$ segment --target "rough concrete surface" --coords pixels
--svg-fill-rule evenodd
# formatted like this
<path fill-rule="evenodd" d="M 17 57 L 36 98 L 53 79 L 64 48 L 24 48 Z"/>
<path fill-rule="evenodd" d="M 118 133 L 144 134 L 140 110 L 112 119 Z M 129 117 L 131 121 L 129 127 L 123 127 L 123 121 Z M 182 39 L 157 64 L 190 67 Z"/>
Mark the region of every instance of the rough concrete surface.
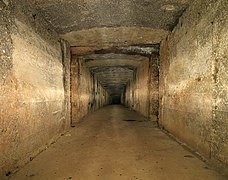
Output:
<path fill-rule="evenodd" d="M 71 103 L 72 103 L 71 115 L 72 120 L 71 125 L 74 126 L 88 114 L 100 108 L 109 103 L 109 96 L 107 92 L 101 85 L 98 81 L 98 78 L 96 74 L 92 74 L 89 70 L 89 69 L 86 65 L 85 59 L 79 58 L 74 58 L 76 59 L 72 59 L 71 68 L 71 95 L 72 99 Z"/>
<path fill-rule="evenodd" d="M 193 150 L 199 152 L 213 161 L 217 161 L 217 165 L 221 165 L 220 169 L 228 170 L 227 164 L 228 160 L 228 132 L 228 118 L 227 114 L 228 110 L 227 102 L 227 47 L 228 35 L 227 31 L 228 21 L 228 16 L 227 12 L 228 4 L 227 0 L 209 1 L 202 1 L 194 1 L 186 12 L 181 18 L 178 25 L 166 41 L 162 42 L 161 49 L 160 92 L 160 124 L 177 137 L 191 146 Z"/>
<path fill-rule="evenodd" d="M 0 179 L 7 177 L 46 148 L 71 126 L 80 126 L 70 132 L 74 137 L 69 141 L 89 141 L 86 151 L 82 144 L 75 144 L 67 149 L 58 149 L 62 163 L 70 163 L 66 153 L 70 150 L 76 158 L 72 163 L 83 167 L 81 177 L 86 179 L 95 173 L 97 178 L 101 175 L 102 169 L 97 169 L 97 163 L 106 162 L 104 178 L 109 175 L 113 178 L 151 178 L 152 174 L 156 178 L 167 179 L 176 175 L 193 179 L 201 178 L 206 179 L 220 178 L 214 172 L 201 168 L 202 163 L 194 158 L 189 159 L 192 155 L 183 155 L 187 151 L 177 150 L 176 144 L 162 136 L 159 131 L 151 127 L 149 122 L 135 122 L 133 118 L 136 114 L 116 106 L 111 107 L 97 112 L 99 116 L 94 115 L 94 122 L 87 120 L 83 123 L 77 123 L 89 114 L 109 103 L 122 103 L 132 109 L 141 113 L 147 120 L 158 121 L 160 126 L 168 131 L 181 141 L 187 144 L 194 151 L 206 157 L 217 169 L 228 173 L 228 85 L 227 68 L 228 26 L 228 0 L 118 0 L 114 1 L 92 0 L 77 0 L 73 1 L 55 0 L 0 0 Z M 67 169 L 57 177 L 72 178 Z M 97 141 L 103 148 L 98 147 L 93 138 L 97 133 L 101 133 Z M 41 171 L 26 175 L 30 178 L 37 178 Z M 54 177 L 60 171 L 55 169 L 46 174 Z M 123 158 L 123 167 L 129 174 L 121 173 L 121 158 Z M 104 153 L 104 156 L 96 156 L 96 151 Z M 189 162 L 194 160 L 194 164 L 187 166 Z M 61 141 L 62 145 L 68 144 L 67 138 L 65 143 Z M 155 168 L 155 173 L 151 172 L 151 168 Z M 167 160 L 159 159 L 162 155 Z M 47 164 L 56 162 L 51 160 Z M 135 141 L 131 144 L 132 137 Z M 160 162 L 163 166 L 157 166 Z M 79 170 L 73 172 L 78 174 Z"/>
<path fill-rule="evenodd" d="M 102 28 L 98 28 L 86 29 L 83 30 L 70 32 L 60 36 L 65 39 L 74 47 L 74 46 L 82 48 L 83 47 L 87 47 L 94 48 L 94 50 L 97 50 L 114 46 L 127 46 L 137 44 L 151 44 L 158 43 L 162 40 L 168 35 L 169 31 L 168 31 L 161 29 L 155 29 L 143 27 L 112 27 L 114 28 L 109 27 L 110 28 L 106 27 Z"/>
<path fill-rule="evenodd" d="M 64 129 L 66 129 L 68 128 L 70 123 L 71 123 L 71 87 L 71 66 L 71 57 L 70 46 L 68 42 L 64 40 L 62 40 L 60 41 L 61 49 L 62 60 L 63 70 L 63 78 L 64 96 L 64 103 L 65 109 L 64 114 L 65 112 L 64 116 L 66 120 L 63 125 Z"/>
<path fill-rule="evenodd" d="M 154 55 L 140 63 L 135 70 L 133 78 L 129 81 L 126 87 L 123 95 L 124 97 L 123 102 L 126 106 L 139 112 L 149 119 L 150 120 L 157 121 L 158 109 L 158 100 L 159 102 L 158 93 L 158 76 L 159 60 L 158 56 Z"/>
<path fill-rule="evenodd" d="M 179 180 L 200 180 L 204 179 L 211 180 L 226 180 L 224 178 L 190 152 L 186 150 L 176 142 L 171 139 L 157 128 L 155 128 L 153 122 L 145 121 L 144 117 L 119 105 L 111 105 L 97 111 L 92 115 L 88 117 L 78 126 L 62 136 L 58 141 L 28 164 L 24 168 L 11 178 L 13 180 L 29 179 L 36 180 L 54 180 L 71 179 L 80 180 L 108 179 L 112 180 L 123 179 L 162 180 L 174 179 Z"/>
<path fill-rule="evenodd" d="M 7 78 L 8 75 L 9 77 L 9 73 L 12 67 L 12 44 L 11 39 L 12 23 L 12 19 L 10 13 L 10 9 L 4 2 L 0 1 L 0 34 L 1 32 L 0 41 L 0 56 L 1 60 L 0 67 L 0 85 L 2 86 Z"/>
<path fill-rule="evenodd" d="M 128 107 L 132 109 L 136 110 L 140 112 L 145 116 L 148 116 L 148 103 L 149 105 L 148 96 L 148 82 L 149 76 L 148 74 L 149 60 L 147 57 L 147 60 L 146 60 L 139 65 L 134 73 L 134 75 L 133 79 L 130 80 L 126 87 L 125 101 L 124 104 Z"/>
<path fill-rule="evenodd" d="M 108 0 L 104 1 L 100 0 L 87 0 L 83 1 L 79 0 L 70 1 L 54 0 L 31 0 L 37 8 L 43 13 L 45 18 L 56 28 L 58 32 L 63 33 L 85 29 L 89 29 L 95 27 L 118 27 L 122 26 L 131 27 L 150 27 L 156 29 L 172 30 L 176 24 L 178 19 L 191 1 L 187 0 L 120 0 L 112 1 Z M 168 6 L 174 7 L 172 9 L 166 7 Z"/>
<path fill-rule="evenodd" d="M 44 149 L 65 130 L 69 127 L 69 82 L 64 84 L 63 79 L 69 72 L 69 66 L 67 69 L 67 65 L 70 56 L 64 58 L 64 63 L 61 51 L 58 34 L 52 30 L 48 30 L 50 27 L 43 19 L 36 15 L 36 11 L 25 3 L 17 4 L 6 6 L 0 1 L 1 8 L 4 7 L 0 17 L 4 19 L 1 22 L 1 64 L 0 110 L 0 179 L 11 173 L 22 165 L 27 162 Z M 65 64 L 65 74 L 64 72 L 63 63 Z"/>

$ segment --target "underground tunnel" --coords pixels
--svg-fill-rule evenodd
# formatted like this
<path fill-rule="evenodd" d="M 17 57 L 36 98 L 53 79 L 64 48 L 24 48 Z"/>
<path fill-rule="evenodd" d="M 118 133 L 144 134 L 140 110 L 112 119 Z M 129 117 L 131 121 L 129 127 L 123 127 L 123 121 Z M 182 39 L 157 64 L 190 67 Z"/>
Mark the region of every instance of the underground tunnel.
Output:
<path fill-rule="evenodd" d="M 226 179 L 228 175 L 228 72 L 227 58 L 228 52 L 228 0 L 133 0 L 71 0 L 0 0 L 0 129 L 0 179 L 90 179 L 200 179 Z"/>

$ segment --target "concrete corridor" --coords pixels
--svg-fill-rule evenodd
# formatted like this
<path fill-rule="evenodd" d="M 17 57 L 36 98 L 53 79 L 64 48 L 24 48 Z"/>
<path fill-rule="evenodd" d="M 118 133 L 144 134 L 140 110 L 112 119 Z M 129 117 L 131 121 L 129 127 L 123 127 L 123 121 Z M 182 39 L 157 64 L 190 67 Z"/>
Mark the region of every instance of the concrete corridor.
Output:
<path fill-rule="evenodd" d="M 39 155 L 12 177 L 12 180 L 24 180 L 28 179 L 37 180 L 62 180 L 66 179 L 83 180 L 93 180 L 97 179 L 108 180 L 131 179 L 154 180 L 207 180 L 223 179 L 220 175 L 191 153 L 169 137 L 159 129 L 155 127 L 151 121 L 145 121 L 145 118 L 134 111 L 131 111 L 123 106 L 119 105 L 109 105 L 95 112 L 83 120 L 79 125 L 63 135 L 57 142 L 53 144 L 46 150 Z"/>
<path fill-rule="evenodd" d="M 222 179 L 220 175 L 228 175 L 228 30 L 228 0 L 62 0 L 0 0 L 0 180 L 16 179 L 20 180 L 33 179 L 41 180 L 72 179 L 92 180 L 97 179 L 162 179 L 203 179 Z M 205 159 L 217 171 L 213 171 L 209 167 L 154 126 L 155 117 L 159 126 Z M 134 111 L 132 112 L 125 108 L 113 104 L 121 104 Z M 139 112 L 143 117 L 134 113 Z M 144 117 L 149 121 L 144 121 Z"/>

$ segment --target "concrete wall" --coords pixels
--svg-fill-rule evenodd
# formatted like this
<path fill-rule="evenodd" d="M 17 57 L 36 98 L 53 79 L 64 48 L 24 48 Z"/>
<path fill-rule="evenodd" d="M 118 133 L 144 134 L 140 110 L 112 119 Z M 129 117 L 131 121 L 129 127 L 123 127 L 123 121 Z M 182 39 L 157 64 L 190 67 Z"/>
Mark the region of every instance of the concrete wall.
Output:
<path fill-rule="evenodd" d="M 177 26 L 167 40 L 163 41 L 161 45 L 161 55 L 160 59 L 161 63 L 160 74 L 160 124 L 169 131 L 181 140 L 187 143 L 193 150 L 198 152 L 211 159 L 222 163 L 224 168 L 228 163 L 228 108 L 227 104 L 228 96 L 228 69 L 227 62 L 228 48 L 227 44 L 228 40 L 228 18 L 227 12 L 228 4 L 226 0 L 208 1 L 201 0 L 194 1 L 179 21 Z"/>
<path fill-rule="evenodd" d="M 133 79 L 128 82 L 123 100 L 125 105 L 130 108 L 139 112 L 143 115 L 151 120 L 156 121 L 157 121 L 158 111 L 158 66 L 159 60 L 158 56 L 154 55 L 153 56 L 141 62 L 139 66 L 138 66 L 134 75 Z"/>
<path fill-rule="evenodd" d="M 62 49 L 61 47 L 58 35 L 56 34 L 33 8 L 29 7 L 26 1 L 14 4 L 9 9 L 9 4 L 0 1 L 0 38 L 1 42 L 0 47 L 0 74 L 0 144 L 0 179 L 4 179 L 5 175 L 9 175 L 13 171 L 31 159 L 58 137 L 70 124 L 69 108 L 70 103 L 69 94 L 70 83 L 69 78 L 69 64 L 70 60 L 68 44 L 62 40 Z"/>
<path fill-rule="evenodd" d="M 107 92 L 102 87 L 98 81 L 95 75 L 91 73 L 86 65 L 85 60 L 76 57 L 72 59 L 71 76 L 71 82 L 72 82 L 71 86 L 72 92 L 71 91 L 72 97 L 72 126 L 74 126 L 84 117 L 88 114 L 108 104 L 109 100 L 109 96 Z"/>

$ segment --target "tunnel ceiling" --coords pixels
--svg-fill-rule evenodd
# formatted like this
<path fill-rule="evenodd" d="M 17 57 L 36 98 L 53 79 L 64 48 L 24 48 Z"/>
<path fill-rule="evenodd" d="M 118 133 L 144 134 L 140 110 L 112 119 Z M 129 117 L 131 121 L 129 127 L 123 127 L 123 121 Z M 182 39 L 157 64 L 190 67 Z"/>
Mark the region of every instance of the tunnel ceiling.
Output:
<path fill-rule="evenodd" d="M 167 36 L 168 32 L 172 30 L 177 23 L 179 18 L 188 6 L 190 0 L 31 0 L 43 16 L 62 36 L 62 37 L 70 42 L 71 46 L 82 47 L 89 47 L 93 49 L 110 46 L 140 44 L 148 43 L 149 44 L 158 43 Z"/>
<path fill-rule="evenodd" d="M 40 9 L 44 14 L 46 19 L 62 34 L 69 32 L 81 30 L 86 29 L 90 29 L 96 27 L 147 27 L 155 29 L 159 29 L 170 30 L 175 26 L 178 18 L 186 8 L 190 0 L 114 0 L 47 0 L 33 0 Z"/>
<path fill-rule="evenodd" d="M 72 56 L 80 57 L 85 60 L 87 65 L 90 70 L 98 79 L 103 86 L 112 95 L 117 95 L 121 93 L 129 80 L 133 78 L 133 74 L 139 64 L 153 54 L 159 55 L 159 45 L 162 39 L 166 38 L 168 34 L 176 25 L 179 18 L 188 6 L 191 0 L 30 0 L 34 4 L 38 11 L 55 29 L 60 35 L 64 39 L 70 43 Z"/>

